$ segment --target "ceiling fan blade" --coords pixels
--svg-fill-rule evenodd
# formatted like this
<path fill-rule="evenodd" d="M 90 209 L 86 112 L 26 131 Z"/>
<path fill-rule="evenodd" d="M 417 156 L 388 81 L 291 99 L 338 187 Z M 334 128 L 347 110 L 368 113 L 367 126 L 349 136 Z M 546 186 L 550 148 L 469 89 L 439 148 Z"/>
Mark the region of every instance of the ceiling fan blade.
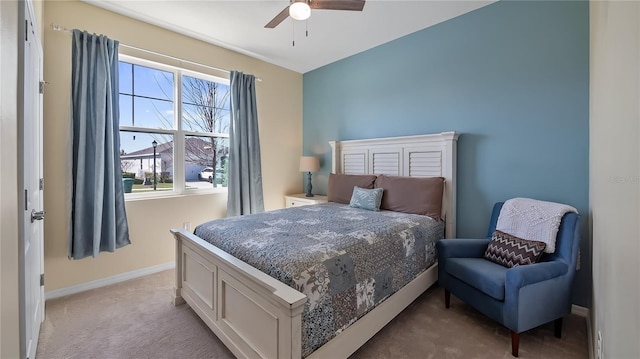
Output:
<path fill-rule="evenodd" d="M 287 18 L 289 15 L 289 6 L 288 6 L 284 9 L 277 15 L 268 23 L 263 27 L 267 28 L 274 28 Z"/>
<path fill-rule="evenodd" d="M 365 0 L 310 0 L 310 7 L 313 9 L 336 10 L 362 11 L 365 4 Z"/>

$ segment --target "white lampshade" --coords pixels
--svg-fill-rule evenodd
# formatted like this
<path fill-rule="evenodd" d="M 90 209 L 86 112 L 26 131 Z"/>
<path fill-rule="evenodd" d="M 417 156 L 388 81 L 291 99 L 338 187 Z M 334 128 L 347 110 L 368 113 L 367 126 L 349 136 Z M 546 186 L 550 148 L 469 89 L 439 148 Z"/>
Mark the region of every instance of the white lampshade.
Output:
<path fill-rule="evenodd" d="M 295 2 L 289 6 L 289 14 L 293 19 L 298 20 L 305 20 L 309 18 L 310 16 L 310 6 L 304 1 L 300 2 Z"/>
<path fill-rule="evenodd" d="M 299 170 L 302 172 L 317 172 L 319 169 L 319 161 L 317 157 L 309 156 L 302 156 L 300 159 L 300 163 Z"/>

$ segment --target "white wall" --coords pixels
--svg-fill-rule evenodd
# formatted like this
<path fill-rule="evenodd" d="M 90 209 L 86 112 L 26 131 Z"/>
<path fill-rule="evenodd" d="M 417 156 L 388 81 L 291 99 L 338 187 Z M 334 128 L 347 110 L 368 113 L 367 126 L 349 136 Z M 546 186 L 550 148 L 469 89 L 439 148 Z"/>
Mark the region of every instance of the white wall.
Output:
<path fill-rule="evenodd" d="M 597 358 L 597 343 L 598 331 L 602 332 L 602 358 L 619 359 L 640 357 L 640 141 L 640 1 L 592 1 L 590 5 L 591 49 L 590 61 L 591 65 L 590 144 L 590 205 L 592 220 L 593 252 L 593 298 L 591 311 L 594 358 Z"/>

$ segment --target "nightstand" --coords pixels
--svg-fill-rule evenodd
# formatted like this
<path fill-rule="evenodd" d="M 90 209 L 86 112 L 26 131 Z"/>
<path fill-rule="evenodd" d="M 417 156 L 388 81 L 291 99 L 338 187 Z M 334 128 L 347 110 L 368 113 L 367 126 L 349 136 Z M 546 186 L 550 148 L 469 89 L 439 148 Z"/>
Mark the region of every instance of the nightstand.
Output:
<path fill-rule="evenodd" d="M 305 194 L 297 194 L 285 196 L 285 204 L 286 208 L 299 206 L 312 205 L 323 203 L 327 203 L 327 196 L 317 195 L 312 196 L 314 197 L 306 197 Z"/>

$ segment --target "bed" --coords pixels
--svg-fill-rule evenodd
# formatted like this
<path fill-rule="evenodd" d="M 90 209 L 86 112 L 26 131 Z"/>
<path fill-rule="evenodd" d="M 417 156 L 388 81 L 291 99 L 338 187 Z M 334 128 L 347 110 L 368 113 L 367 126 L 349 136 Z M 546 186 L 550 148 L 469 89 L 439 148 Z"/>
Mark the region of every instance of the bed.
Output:
<path fill-rule="evenodd" d="M 437 265 L 427 259 L 421 261 L 429 268 L 406 280 L 388 279 L 396 287 L 390 295 L 375 295 L 379 304 L 372 309 L 367 306 L 358 309 L 358 320 L 342 315 L 335 317 L 346 318 L 344 323 L 333 323 L 338 329 L 338 335 L 330 335 L 327 343 L 309 343 L 317 334 L 309 335 L 310 329 L 318 329 L 315 324 L 309 324 L 309 308 L 318 305 L 318 299 L 302 285 L 299 277 L 276 270 L 269 270 L 269 263 L 277 260 L 267 260 L 261 271 L 246 263 L 252 260 L 244 255 L 250 251 L 233 252 L 234 246 L 224 241 L 215 242 L 210 238 L 203 239 L 182 229 L 173 229 L 176 240 L 176 286 L 174 290 L 174 304 L 187 303 L 237 357 L 288 358 L 336 358 L 347 357 L 354 352 L 437 280 Z M 419 222 L 424 217 L 426 222 L 433 222 L 431 231 L 438 231 L 438 224 L 445 227 L 444 233 L 447 238 L 455 237 L 455 179 L 457 133 L 447 132 L 437 134 L 348 141 L 332 141 L 332 174 L 383 174 L 391 176 L 422 177 L 445 177 L 441 215 L 444 223 L 423 216 L 407 220 L 404 214 L 376 212 L 383 215 L 374 218 L 388 217 L 397 222 Z M 344 218 L 351 216 L 366 218 L 367 212 L 332 203 L 324 205 L 284 209 L 260 214 L 259 223 L 269 223 L 252 229 L 247 216 L 206 223 L 200 227 L 213 232 L 201 231 L 200 236 L 206 237 L 217 230 L 221 233 L 237 232 L 238 238 L 246 238 L 241 248 L 254 248 L 259 257 L 264 241 L 261 234 L 276 231 L 280 223 L 306 221 L 303 212 L 323 212 L 317 218 L 329 217 Z M 337 225 L 338 219 L 318 224 L 327 231 L 327 225 Z M 316 227 L 311 233 L 320 233 Z M 296 240 L 304 237 L 304 233 L 298 236 Z M 394 270 L 401 274 L 405 270 Z"/>

